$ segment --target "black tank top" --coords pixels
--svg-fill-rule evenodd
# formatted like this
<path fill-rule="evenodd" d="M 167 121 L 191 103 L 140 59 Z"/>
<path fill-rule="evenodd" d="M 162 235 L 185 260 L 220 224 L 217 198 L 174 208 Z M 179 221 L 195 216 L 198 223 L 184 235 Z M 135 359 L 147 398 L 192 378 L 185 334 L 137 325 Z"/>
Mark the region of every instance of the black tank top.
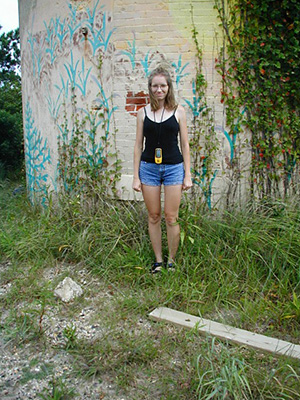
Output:
<path fill-rule="evenodd" d="M 154 158 L 155 148 L 159 147 L 162 148 L 162 164 L 177 164 L 183 162 L 183 158 L 178 146 L 178 142 L 179 124 L 175 116 L 176 109 L 171 117 L 166 120 L 162 122 L 155 122 L 148 118 L 145 108 L 145 117 L 143 127 L 143 132 L 145 139 L 145 148 L 141 156 L 141 160 L 151 163 L 155 163 Z M 158 146 L 158 138 L 160 135 L 160 141 Z"/>

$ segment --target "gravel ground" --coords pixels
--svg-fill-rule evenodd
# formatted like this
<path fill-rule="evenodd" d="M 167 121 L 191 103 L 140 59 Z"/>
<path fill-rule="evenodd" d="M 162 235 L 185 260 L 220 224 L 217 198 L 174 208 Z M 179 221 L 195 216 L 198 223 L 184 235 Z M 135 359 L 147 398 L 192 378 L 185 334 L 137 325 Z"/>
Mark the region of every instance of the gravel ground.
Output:
<path fill-rule="evenodd" d="M 10 338 L 11 335 L 7 331 L 9 310 L 2 310 L 0 325 L 0 400 L 14 399 L 18 400 L 41 399 L 40 393 L 51 393 L 54 379 L 64 385 L 65 390 L 72 389 L 76 392 L 75 399 L 93 400 L 97 399 L 114 400 L 127 400 L 131 398 L 118 394 L 113 381 L 109 376 L 101 376 L 101 379 L 86 379 L 74 376 L 73 368 L 74 362 L 73 356 L 64 349 L 65 340 L 62 334 L 65 327 L 71 323 L 61 311 L 64 307 L 58 307 L 46 311 L 43 317 L 43 339 L 37 342 L 32 340 L 16 346 L 16 341 Z M 78 339 L 93 340 L 100 338 L 106 330 L 101 325 L 101 321 L 94 323 L 93 316 L 95 311 L 93 304 L 95 297 L 88 299 L 84 299 L 85 306 L 81 311 L 72 324 L 76 329 L 76 335 Z M 91 278 L 86 270 L 79 268 L 77 272 L 77 281 L 85 290 L 91 283 Z M 48 269 L 44 275 L 45 280 L 59 279 L 60 275 L 68 273 L 68 267 L 62 267 L 58 269 Z M 5 296 L 11 288 L 11 284 L 0 282 L 0 296 Z M 102 297 L 104 301 L 109 301 L 109 293 L 99 289 L 97 296 Z M 0 264 L 0 274 L 10 268 L 10 262 Z M 74 266 L 71 272 L 74 276 Z M 19 306 L 24 307 L 24 303 Z M 96 281 L 92 284 L 97 285 Z"/>

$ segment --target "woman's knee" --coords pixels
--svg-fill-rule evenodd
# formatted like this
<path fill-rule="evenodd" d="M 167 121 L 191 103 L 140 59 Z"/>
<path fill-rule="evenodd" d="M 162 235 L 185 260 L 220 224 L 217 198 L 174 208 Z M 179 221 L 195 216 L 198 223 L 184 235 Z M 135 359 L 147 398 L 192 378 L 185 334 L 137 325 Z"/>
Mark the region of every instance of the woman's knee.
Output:
<path fill-rule="evenodd" d="M 161 214 L 159 213 L 149 213 L 148 215 L 149 223 L 153 224 L 157 224 L 161 222 Z"/>
<path fill-rule="evenodd" d="M 177 214 L 173 214 L 165 213 L 165 219 L 166 223 L 168 226 L 172 226 L 177 225 L 178 221 L 178 216 Z"/>

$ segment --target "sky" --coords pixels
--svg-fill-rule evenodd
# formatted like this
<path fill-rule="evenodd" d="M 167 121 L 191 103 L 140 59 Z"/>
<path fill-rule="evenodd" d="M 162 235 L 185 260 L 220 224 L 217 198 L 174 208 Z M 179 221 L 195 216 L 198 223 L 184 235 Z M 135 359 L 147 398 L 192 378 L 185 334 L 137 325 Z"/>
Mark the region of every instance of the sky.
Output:
<path fill-rule="evenodd" d="M 18 0 L 0 0 L 0 24 L 2 27 L 0 34 L 11 31 L 12 30 L 18 28 L 19 24 L 18 15 Z"/>

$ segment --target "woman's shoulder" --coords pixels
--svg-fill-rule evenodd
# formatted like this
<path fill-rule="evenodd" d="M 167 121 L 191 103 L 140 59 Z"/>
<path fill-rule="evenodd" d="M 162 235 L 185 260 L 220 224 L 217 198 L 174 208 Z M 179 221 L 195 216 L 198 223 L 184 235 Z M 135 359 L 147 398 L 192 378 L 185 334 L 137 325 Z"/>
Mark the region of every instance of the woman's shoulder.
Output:
<path fill-rule="evenodd" d="M 184 118 L 185 119 L 186 117 L 186 113 L 184 107 L 181 105 L 177 105 L 175 109 L 175 115 L 178 121 L 179 121 Z"/>
<path fill-rule="evenodd" d="M 149 104 L 145 106 L 140 108 L 139 109 L 137 112 L 137 116 L 141 117 L 141 116 L 143 117 L 147 115 L 149 113 L 150 109 L 150 105 Z"/>
<path fill-rule="evenodd" d="M 185 110 L 183 106 L 179 104 L 178 105 L 177 104 L 175 108 L 176 112 L 182 113 L 185 113 Z"/>
<path fill-rule="evenodd" d="M 143 120 L 146 114 L 146 107 L 142 107 L 138 109 L 137 113 L 137 117 L 138 119 L 142 119 Z"/>

